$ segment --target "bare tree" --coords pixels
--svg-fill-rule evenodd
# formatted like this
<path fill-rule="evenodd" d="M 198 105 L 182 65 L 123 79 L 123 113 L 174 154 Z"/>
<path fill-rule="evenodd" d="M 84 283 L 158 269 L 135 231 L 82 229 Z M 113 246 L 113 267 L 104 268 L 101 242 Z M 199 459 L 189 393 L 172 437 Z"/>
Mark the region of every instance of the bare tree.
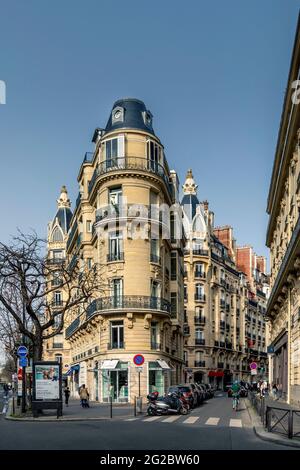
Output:
<path fill-rule="evenodd" d="M 46 242 L 38 237 L 35 233 L 27 235 L 21 233 L 14 238 L 9 246 L 0 242 L 0 304 L 5 315 L 9 315 L 20 333 L 25 335 L 33 346 L 33 360 L 41 360 L 44 342 L 63 331 L 66 323 L 75 313 L 83 310 L 91 300 L 100 296 L 104 288 L 100 267 L 96 264 L 90 269 L 78 260 L 75 254 L 70 263 L 64 260 L 60 262 L 47 259 L 46 252 Z M 63 294 L 63 300 L 55 300 L 54 293 L 59 289 Z"/>
<path fill-rule="evenodd" d="M 8 362 L 11 363 L 12 360 L 14 364 L 16 370 L 17 364 L 16 349 L 20 343 L 21 337 L 19 331 L 18 326 L 15 320 L 5 308 L 1 304 L 0 309 L 0 349 L 2 348 L 4 354 Z"/>

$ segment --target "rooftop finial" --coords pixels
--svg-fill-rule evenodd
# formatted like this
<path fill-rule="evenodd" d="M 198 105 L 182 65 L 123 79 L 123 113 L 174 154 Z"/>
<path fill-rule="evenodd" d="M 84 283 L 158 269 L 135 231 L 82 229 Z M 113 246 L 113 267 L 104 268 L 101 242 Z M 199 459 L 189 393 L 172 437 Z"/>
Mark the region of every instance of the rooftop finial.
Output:
<path fill-rule="evenodd" d="M 197 193 L 197 189 L 198 185 L 196 185 L 194 180 L 192 170 L 190 169 L 188 169 L 185 182 L 182 187 L 183 187 L 183 193 L 186 194 L 191 194 L 196 195 Z"/>
<path fill-rule="evenodd" d="M 71 207 L 71 203 L 69 198 L 68 195 L 67 189 L 65 185 L 63 185 L 61 189 L 61 193 L 60 196 L 57 200 L 58 209 L 59 208 L 63 208 L 67 207 L 69 208 Z"/>

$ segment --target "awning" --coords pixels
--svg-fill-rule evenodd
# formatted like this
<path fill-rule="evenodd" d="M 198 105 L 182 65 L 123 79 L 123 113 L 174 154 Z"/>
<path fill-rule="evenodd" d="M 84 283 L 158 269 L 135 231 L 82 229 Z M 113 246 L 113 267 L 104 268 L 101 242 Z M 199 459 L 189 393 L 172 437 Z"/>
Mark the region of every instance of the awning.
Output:
<path fill-rule="evenodd" d="M 171 370 L 170 366 L 164 361 L 162 360 L 157 360 L 157 361 L 161 368 L 167 370 Z"/>
<path fill-rule="evenodd" d="M 103 369 L 109 370 L 110 369 L 115 369 L 119 361 L 120 360 L 104 360 L 100 368 Z"/>
<path fill-rule="evenodd" d="M 78 364 L 71 366 L 71 367 L 64 375 L 68 376 L 72 374 L 74 370 L 75 371 L 79 371 L 80 367 L 80 364 Z"/>
<path fill-rule="evenodd" d="M 222 371 L 209 371 L 208 373 L 208 377 L 222 377 L 224 376 L 224 372 Z"/>

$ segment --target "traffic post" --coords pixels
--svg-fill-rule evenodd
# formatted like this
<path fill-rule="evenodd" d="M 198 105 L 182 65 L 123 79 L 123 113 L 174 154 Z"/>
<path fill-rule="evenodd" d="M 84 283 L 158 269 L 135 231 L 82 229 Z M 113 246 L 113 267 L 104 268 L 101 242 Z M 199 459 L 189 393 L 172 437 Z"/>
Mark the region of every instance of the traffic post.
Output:
<path fill-rule="evenodd" d="M 141 388 L 141 374 L 143 371 L 143 366 L 145 359 L 143 355 L 141 354 L 136 354 L 133 359 L 133 361 L 136 367 L 136 370 L 138 374 L 138 398 L 136 398 L 136 403 L 135 412 L 142 413 L 142 407 Z"/>
<path fill-rule="evenodd" d="M 21 409 L 22 413 L 26 413 L 26 367 L 28 364 L 27 358 L 28 350 L 26 346 L 24 345 L 20 345 L 17 350 L 17 354 L 19 358 L 19 365 L 22 369 L 22 398 L 21 402 L 22 404 Z"/>

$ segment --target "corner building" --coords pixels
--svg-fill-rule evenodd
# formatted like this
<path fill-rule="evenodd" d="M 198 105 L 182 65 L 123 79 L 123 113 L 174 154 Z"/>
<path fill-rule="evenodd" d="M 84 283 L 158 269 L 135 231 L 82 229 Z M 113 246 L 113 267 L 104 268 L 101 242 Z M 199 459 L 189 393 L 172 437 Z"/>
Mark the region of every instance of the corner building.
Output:
<path fill-rule="evenodd" d="M 86 154 L 78 174 L 79 192 L 65 243 L 64 252 L 69 263 L 76 263 L 92 268 L 95 263 L 100 266 L 104 289 L 85 308 L 73 313 L 64 334 L 71 353 L 66 374 L 69 378 L 72 393 L 76 396 L 78 387 L 84 383 L 90 391 L 91 399 L 107 402 L 110 396 L 117 402 L 132 402 L 135 396 L 145 396 L 154 389 L 164 394 L 169 385 L 183 381 L 183 241 L 162 237 L 166 224 L 159 214 L 159 207 L 163 205 L 170 207 L 178 200 L 178 179 L 175 171 L 170 171 L 161 142 L 154 132 L 152 125 L 152 115 L 141 100 L 126 98 L 118 101 L 114 104 L 105 129 L 97 128 L 93 135 L 94 153 Z M 144 355 L 145 362 L 139 371 L 132 361 L 137 353 Z M 170 275 L 172 259 L 172 280 Z"/>

